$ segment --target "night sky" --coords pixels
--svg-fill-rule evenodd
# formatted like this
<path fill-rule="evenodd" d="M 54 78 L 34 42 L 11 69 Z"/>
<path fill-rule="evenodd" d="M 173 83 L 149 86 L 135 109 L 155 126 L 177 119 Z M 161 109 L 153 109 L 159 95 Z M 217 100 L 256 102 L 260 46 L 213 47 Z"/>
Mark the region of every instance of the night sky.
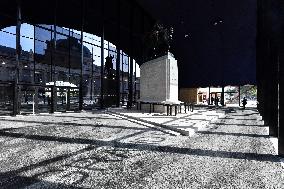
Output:
<path fill-rule="evenodd" d="M 180 87 L 216 86 L 229 85 L 256 84 L 255 68 L 256 22 L 256 0 L 139 0 L 138 2 L 154 17 L 163 23 L 174 28 L 174 39 L 172 51 L 178 61 L 180 78 L 179 79 Z"/>

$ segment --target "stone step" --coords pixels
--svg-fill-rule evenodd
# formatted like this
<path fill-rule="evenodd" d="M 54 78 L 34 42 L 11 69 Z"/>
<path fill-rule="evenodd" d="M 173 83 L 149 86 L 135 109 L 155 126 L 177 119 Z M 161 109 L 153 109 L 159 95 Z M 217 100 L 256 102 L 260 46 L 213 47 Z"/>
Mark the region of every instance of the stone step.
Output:
<path fill-rule="evenodd" d="M 170 134 L 176 135 L 177 136 L 182 134 L 183 135 L 188 135 L 188 133 L 186 132 L 181 131 L 177 129 L 173 129 L 161 124 L 153 122 L 140 119 L 141 118 L 134 117 L 120 113 L 108 110 L 108 111 L 104 113 L 106 113 L 112 116 L 113 116 L 125 119 L 132 122 L 148 127 L 154 128 L 160 130 L 161 130 Z M 157 128 L 157 126 L 162 128 L 161 129 Z"/>
<path fill-rule="evenodd" d="M 219 118 L 224 117 L 224 114 L 213 111 L 207 111 L 202 113 L 198 110 L 194 111 L 189 114 L 179 114 L 176 116 L 166 116 L 161 114 L 155 113 L 154 114 L 144 113 L 134 111 L 130 111 L 121 109 L 108 109 L 108 113 L 119 116 L 121 116 L 127 119 L 136 120 L 140 124 L 148 124 L 152 126 L 157 126 L 161 128 L 171 130 L 175 132 L 178 132 L 183 135 L 190 136 L 194 135 L 197 131 L 202 130 L 202 131 L 210 129 L 210 124 L 218 120 Z"/>

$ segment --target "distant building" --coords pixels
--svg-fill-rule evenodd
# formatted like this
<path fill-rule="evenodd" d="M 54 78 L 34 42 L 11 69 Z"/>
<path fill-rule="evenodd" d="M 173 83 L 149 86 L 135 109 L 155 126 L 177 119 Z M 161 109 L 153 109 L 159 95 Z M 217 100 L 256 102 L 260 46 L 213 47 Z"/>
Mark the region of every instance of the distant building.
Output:
<path fill-rule="evenodd" d="M 60 39 L 56 41 L 56 48 L 54 49 L 51 45 L 55 42 L 50 41 L 46 41 L 47 47 L 42 54 L 34 54 L 33 50 L 28 51 L 21 50 L 21 54 L 19 67 L 19 84 L 24 86 L 36 84 L 47 87 L 55 84 L 60 87 L 69 87 L 78 88 L 80 84 L 81 64 L 81 45 L 78 39 L 70 37 L 67 39 Z M 83 96 L 88 97 L 91 95 L 96 96 L 100 96 L 101 86 L 101 67 L 92 63 L 92 55 L 89 49 L 84 45 L 83 50 L 84 55 L 82 69 L 83 77 L 82 81 L 83 89 Z M 15 78 L 16 58 L 15 59 L 16 50 L 13 48 L 2 46 L 0 44 L 0 82 L 13 82 Z M 120 71 L 120 91 L 127 99 L 128 83 L 129 75 L 127 71 Z M 136 78 L 136 95 L 139 96 L 139 78 Z M 112 70 L 114 75 L 112 79 L 115 80 L 115 70 Z M 135 78 L 133 75 L 133 82 L 135 82 Z"/>
<path fill-rule="evenodd" d="M 207 88 L 181 88 L 179 94 L 179 100 L 190 103 L 199 104 L 208 104 L 210 100 L 211 105 L 212 104 L 214 104 L 211 99 L 219 98 L 219 103 L 221 98 L 222 88 L 220 87 L 210 87 L 210 94 L 209 91 L 209 87 L 205 87 Z M 224 90 L 225 96 L 225 103 L 230 103 L 232 102 L 237 103 L 236 98 L 239 98 L 239 95 L 237 87 L 231 86 L 226 86 Z"/>

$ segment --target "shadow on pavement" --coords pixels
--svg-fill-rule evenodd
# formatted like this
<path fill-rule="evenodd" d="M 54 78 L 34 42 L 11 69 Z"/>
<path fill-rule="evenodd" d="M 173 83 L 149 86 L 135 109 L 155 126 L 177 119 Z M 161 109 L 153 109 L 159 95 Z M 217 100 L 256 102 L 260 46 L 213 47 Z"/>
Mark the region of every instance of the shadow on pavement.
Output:
<path fill-rule="evenodd" d="M 0 185 L 1 189 L 14 189 L 27 187 L 33 185 L 37 186 L 32 188 L 41 188 L 60 189 L 86 189 L 82 187 L 78 187 L 62 184 L 58 183 L 54 183 L 46 181 L 41 180 L 34 177 L 28 177 L 16 175 L 10 175 L 9 177 L 5 174 L 0 174 Z M 5 181 L 3 180 L 6 179 Z"/>
<path fill-rule="evenodd" d="M 96 145 L 97 147 L 102 146 L 110 146 L 114 147 L 134 149 L 143 150 L 147 150 L 159 152 L 170 153 L 174 153 L 201 156 L 218 157 L 224 158 L 243 159 L 249 160 L 264 161 L 279 162 L 279 157 L 269 154 L 261 154 L 251 153 L 235 152 L 219 151 L 209 150 L 197 149 L 185 148 L 166 146 L 161 146 L 145 144 L 133 143 L 127 143 L 116 141 L 117 140 L 108 141 L 89 139 L 76 138 L 72 138 L 56 136 L 50 136 L 36 135 L 7 132 L 1 131 L 0 136 L 9 137 L 22 138 L 34 140 L 47 141 L 54 141 L 66 143 L 77 144 L 83 144 Z"/>
<path fill-rule="evenodd" d="M 40 121 L 36 121 L 20 120 L 4 119 L 0 119 L 0 120 L 4 122 L 5 121 L 9 122 L 30 123 L 34 123 L 44 125 L 48 125 L 65 126 L 84 126 L 100 128 L 98 127 L 112 128 L 110 129 L 117 128 L 121 129 L 138 130 L 147 130 L 147 131 L 152 129 L 153 130 L 155 129 L 153 128 L 141 128 L 133 127 L 117 126 L 113 126 L 98 124 L 83 124 L 75 122 L 54 122 Z M 114 117 L 113 119 L 115 119 Z"/>
<path fill-rule="evenodd" d="M 203 134 L 207 134 L 222 135 L 235 136 L 239 136 L 254 137 L 259 137 L 266 138 L 270 138 L 270 136 L 269 135 L 265 135 L 251 134 L 238 133 L 234 133 L 218 132 L 203 131 L 199 131 L 197 132 Z"/>

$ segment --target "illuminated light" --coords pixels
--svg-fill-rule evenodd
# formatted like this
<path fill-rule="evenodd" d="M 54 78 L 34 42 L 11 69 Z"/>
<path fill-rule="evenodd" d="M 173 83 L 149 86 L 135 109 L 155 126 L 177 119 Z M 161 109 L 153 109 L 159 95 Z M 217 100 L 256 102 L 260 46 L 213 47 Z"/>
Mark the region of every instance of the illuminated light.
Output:
<path fill-rule="evenodd" d="M 115 80 L 115 78 L 111 78 L 114 80 Z"/>
<path fill-rule="evenodd" d="M 26 65 L 23 67 L 27 68 L 29 66 Z"/>
<path fill-rule="evenodd" d="M 7 64 L 3 61 L 2 64 L 3 65 Z"/>
<path fill-rule="evenodd" d="M 216 22 L 214 23 L 215 27 L 218 23 Z"/>

